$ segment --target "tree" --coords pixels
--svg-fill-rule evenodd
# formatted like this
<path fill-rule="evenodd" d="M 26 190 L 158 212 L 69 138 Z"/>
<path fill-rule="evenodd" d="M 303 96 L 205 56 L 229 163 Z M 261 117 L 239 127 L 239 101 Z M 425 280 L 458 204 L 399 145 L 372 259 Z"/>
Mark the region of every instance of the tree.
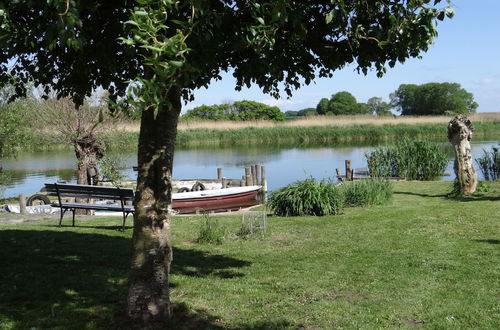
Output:
<path fill-rule="evenodd" d="M 390 96 L 392 105 L 403 115 L 452 115 L 474 113 L 479 105 L 474 101 L 473 94 L 468 92 L 457 83 L 429 83 L 421 85 L 403 84 Z"/>
<path fill-rule="evenodd" d="M 390 66 L 426 51 L 436 34 L 435 20 L 453 15 L 451 9 L 437 7 L 440 2 L 395 0 L 371 2 L 356 0 L 333 3 L 329 0 L 308 1 L 174 0 L 113 0 L 73 1 L 62 0 L 34 1 L 2 0 L 0 4 L 0 38 L 2 45 L 0 52 L 0 85 L 15 76 L 18 96 L 25 92 L 24 83 L 31 79 L 38 85 L 50 86 L 61 96 L 71 96 L 78 104 L 98 86 L 110 91 L 111 99 L 128 93 L 130 102 L 142 110 L 138 154 L 138 176 L 136 193 L 132 256 L 127 307 L 127 315 L 132 320 L 143 322 L 168 319 L 171 314 L 168 280 L 172 251 L 170 240 L 171 188 L 172 166 L 177 124 L 183 100 L 192 100 L 192 90 L 209 84 L 212 79 L 220 79 L 220 73 L 231 69 L 236 80 L 236 89 L 256 84 L 266 93 L 276 97 L 283 91 L 289 95 L 303 84 L 308 84 L 317 76 L 332 77 L 334 71 L 355 61 L 359 71 L 366 74 L 372 67 L 380 76 Z M 127 89 L 128 81 L 135 81 Z"/>
<path fill-rule="evenodd" d="M 391 111 L 389 110 L 393 107 L 392 106 L 391 104 L 384 101 L 379 97 L 373 97 L 368 100 L 367 105 L 369 109 L 369 112 L 373 114 L 374 115 L 381 116 L 392 115 Z"/>
<path fill-rule="evenodd" d="M 284 121 L 285 115 L 276 107 L 272 107 L 265 104 L 253 101 L 244 100 L 236 102 L 209 106 L 203 105 L 187 111 L 183 118 L 197 118 L 213 120 L 265 120 Z"/>
<path fill-rule="evenodd" d="M 342 91 L 335 94 L 333 94 L 329 100 L 325 98 L 321 99 L 316 108 L 317 113 L 321 115 L 323 114 L 344 115 L 366 114 L 370 111 L 367 105 L 363 103 L 358 103 L 355 97 L 350 93 L 346 91 Z"/>
<path fill-rule="evenodd" d="M 33 110 L 36 121 L 40 129 L 50 127 L 52 131 L 52 136 L 56 143 L 65 143 L 73 146 L 78 163 L 77 178 L 77 184 L 92 185 L 97 184 L 99 176 L 98 163 L 105 155 L 105 147 L 102 135 L 107 128 L 103 124 L 110 124 L 110 117 L 107 113 L 107 109 L 103 105 L 97 106 L 92 106 L 86 102 L 78 108 L 70 98 L 61 98 L 58 100 L 54 98 L 50 98 L 40 103 Z"/>

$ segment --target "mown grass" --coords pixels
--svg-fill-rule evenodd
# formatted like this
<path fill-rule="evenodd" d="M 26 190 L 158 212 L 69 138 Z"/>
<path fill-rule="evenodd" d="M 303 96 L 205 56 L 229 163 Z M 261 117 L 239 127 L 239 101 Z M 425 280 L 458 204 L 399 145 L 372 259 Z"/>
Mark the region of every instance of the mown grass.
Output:
<path fill-rule="evenodd" d="M 444 195 L 452 189 L 447 182 L 398 182 L 394 184 L 394 197 L 391 205 L 346 209 L 343 215 L 319 217 L 269 217 L 267 235 L 258 239 L 232 239 L 220 245 L 195 243 L 201 217 L 177 217 L 173 219 L 174 259 L 171 278 L 171 297 L 175 305 L 176 316 L 171 328 L 205 329 L 342 328 L 370 329 L 420 326 L 431 329 L 495 329 L 500 322 L 500 309 L 498 301 L 500 294 L 500 235 L 500 182 L 491 182 L 488 192 L 460 199 L 449 199 Z M 0 274 L 0 329 L 54 328 L 59 329 L 106 329 L 124 325 L 121 317 L 124 306 L 131 231 L 118 232 L 119 218 L 76 222 L 78 227 L 55 228 L 56 219 L 46 223 L 0 227 Z M 220 223 L 236 233 L 241 227 L 240 215 L 218 216 Z"/>

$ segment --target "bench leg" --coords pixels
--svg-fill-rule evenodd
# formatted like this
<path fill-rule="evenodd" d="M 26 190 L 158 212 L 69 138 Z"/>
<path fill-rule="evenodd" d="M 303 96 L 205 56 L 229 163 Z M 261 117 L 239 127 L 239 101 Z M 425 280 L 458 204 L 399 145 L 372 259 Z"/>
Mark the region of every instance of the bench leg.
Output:
<path fill-rule="evenodd" d="M 124 211 L 123 216 L 123 221 L 121 231 L 124 231 L 125 229 L 126 218 L 127 218 L 129 213 L 125 213 Z"/>
<path fill-rule="evenodd" d="M 74 228 L 75 226 L 75 213 L 76 209 L 72 209 L 72 224 Z"/>
<path fill-rule="evenodd" d="M 66 209 L 62 209 L 61 207 L 60 217 L 59 226 L 60 228 L 62 224 L 62 221 L 64 214 L 66 211 Z"/>

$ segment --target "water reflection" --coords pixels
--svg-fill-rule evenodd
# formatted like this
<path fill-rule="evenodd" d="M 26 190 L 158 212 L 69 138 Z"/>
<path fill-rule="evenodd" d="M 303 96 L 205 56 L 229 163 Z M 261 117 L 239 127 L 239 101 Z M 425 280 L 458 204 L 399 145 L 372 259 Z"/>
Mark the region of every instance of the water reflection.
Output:
<path fill-rule="evenodd" d="M 261 164 L 266 166 L 268 185 L 271 190 L 284 186 L 294 181 L 303 179 L 311 176 L 318 179 L 335 177 L 335 168 L 343 169 L 345 160 L 350 159 L 354 167 L 366 167 L 365 153 L 373 150 L 376 146 L 362 145 L 345 145 L 281 146 L 260 146 L 229 148 L 208 148 L 178 149 L 175 154 L 174 163 L 174 177 L 179 179 L 200 178 L 216 178 L 216 168 L 222 167 L 224 176 L 230 178 L 240 178 L 244 173 L 244 168 L 254 164 Z M 21 193 L 30 194 L 37 192 L 42 188 L 44 183 L 62 179 L 72 183 L 76 181 L 75 171 L 76 161 L 73 151 L 52 151 L 50 152 L 22 153 L 15 159 L 5 160 L 2 164 L 4 169 L 11 178 L 11 183 L 5 187 L 4 197 L 16 196 Z M 136 173 L 131 169 L 137 162 L 136 150 L 122 155 L 124 159 L 124 166 L 123 173 L 127 179 L 136 179 Z M 473 143 L 473 153 L 475 158 L 481 156 L 484 149 L 490 150 L 492 146 L 498 145 L 499 141 L 479 141 Z M 446 172 L 452 175 L 442 178 L 446 180 L 453 180 L 453 151 L 449 143 L 442 143 L 450 156 L 450 161 Z"/>

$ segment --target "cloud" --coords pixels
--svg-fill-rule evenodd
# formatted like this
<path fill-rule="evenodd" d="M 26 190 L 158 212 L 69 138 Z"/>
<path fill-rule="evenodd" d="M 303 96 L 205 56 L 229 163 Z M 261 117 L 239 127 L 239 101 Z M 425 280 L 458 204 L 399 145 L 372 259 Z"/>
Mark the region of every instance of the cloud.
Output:
<path fill-rule="evenodd" d="M 268 98 L 269 99 L 265 99 L 258 101 L 260 102 L 270 106 L 272 106 L 283 107 L 281 106 L 291 107 L 299 105 L 302 105 L 306 102 L 302 100 L 281 99 L 280 99 Z"/>

